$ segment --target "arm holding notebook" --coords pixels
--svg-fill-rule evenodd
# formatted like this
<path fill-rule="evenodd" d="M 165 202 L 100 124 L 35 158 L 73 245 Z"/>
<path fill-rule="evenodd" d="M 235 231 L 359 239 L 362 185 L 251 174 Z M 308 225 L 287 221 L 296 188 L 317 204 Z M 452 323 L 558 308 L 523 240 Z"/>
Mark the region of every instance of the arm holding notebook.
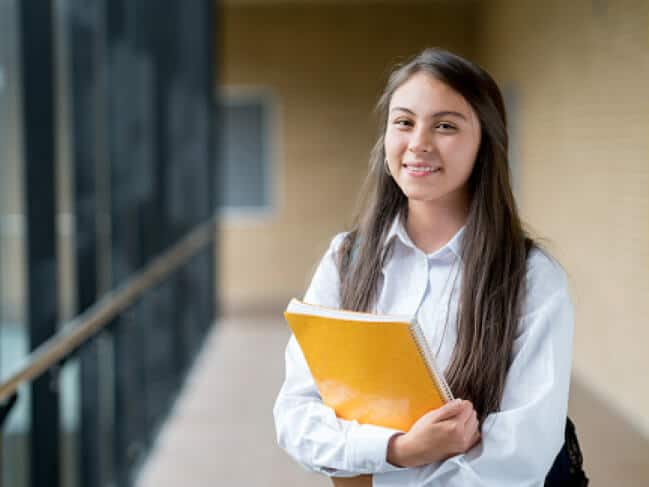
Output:
<path fill-rule="evenodd" d="M 387 428 L 340 419 L 332 409 L 323 404 L 316 386 L 310 374 L 301 350 L 294 337 L 291 337 L 286 352 L 286 377 L 275 404 L 274 413 L 278 444 L 292 457 L 306 469 L 327 475 L 344 477 L 393 471 L 399 469 L 387 462 L 386 455 L 388 439 L 399 431 Z"/>
<path fill-rule="evenodd" d="M 287 366 L 286 379 L 275 404 L 274 411 L 278 443 L 292 457 L 306 469 L 330 476 L 346 477 L 364 474 L 376 474 L 401 470 L 405 467 L 427 464 L 468 450 L 473 443 L 465 439 L 466 432 L 476 430 L 474 411 L 468 401 L 449 403 L 441 408 L 426 415 L 410 430 L 408 438 L 398 449 L 393 449 L 393 458 L 389 458 L 388 444 L 405 439 L 406 435 L 401 432 L 387 428 L 344 420 L 337 417 L 332 409 L 322 403 L 317 388 L 310 375 L 297 343 L 292 336 L 287 348 L 286 357 Z"/>

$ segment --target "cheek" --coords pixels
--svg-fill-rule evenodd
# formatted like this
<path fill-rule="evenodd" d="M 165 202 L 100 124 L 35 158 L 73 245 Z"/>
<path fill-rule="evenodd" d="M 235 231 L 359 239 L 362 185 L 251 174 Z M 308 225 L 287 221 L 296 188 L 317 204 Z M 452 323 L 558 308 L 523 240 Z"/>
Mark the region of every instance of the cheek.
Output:
<path fill-rule="evenodd" d="M 392 131 L 387 131 L 385 136 L 384 143 L 385 151 L 387 155 L 393 154 L 397 154 L 402 151 L 406 145 L 404 138 L 400 133 Z"/>
<path fill-rule="evenodd" d="M 457 140 L 449 143 L 446 149 L 447 158 L 447 162 L 460 173 L 464 175 L 472 171 L 477 153 L 477 148 L 474 140 Z"/>

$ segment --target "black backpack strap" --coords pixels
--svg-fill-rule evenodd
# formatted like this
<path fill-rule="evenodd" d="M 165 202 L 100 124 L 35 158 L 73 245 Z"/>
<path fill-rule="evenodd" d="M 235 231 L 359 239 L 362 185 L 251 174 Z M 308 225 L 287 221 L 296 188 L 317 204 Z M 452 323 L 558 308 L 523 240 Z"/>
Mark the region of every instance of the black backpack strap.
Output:
<path fill-rule="evenodd" d="M 570 418 L 566 418 L 565 441 L 563 446 L 556 458 L 552 467 L 546 478 L 545 487 L 586 487 L 589 481 L 583 469 L 583 458 L 576 434 L 575 427 Z"/>

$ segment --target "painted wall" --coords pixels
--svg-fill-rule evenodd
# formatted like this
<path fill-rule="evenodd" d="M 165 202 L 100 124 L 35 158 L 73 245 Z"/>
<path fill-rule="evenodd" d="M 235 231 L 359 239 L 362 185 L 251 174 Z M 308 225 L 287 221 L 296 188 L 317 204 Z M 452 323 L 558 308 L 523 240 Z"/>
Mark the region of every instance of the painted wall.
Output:
<path fill-rule="evenodd" d="M 649 3 L 643 0 L 613 2 L 500 0 L 484 2 L 480 14 L 477 57 L 502 85 L 514 86 L 518 96 L 517 131 L 520 140 L 519 199 L 525 218 L 537 233 L 547 238 L 549 247 L 560 258 L 571 278 L 576 311 L 574 370 L 577 378 L 630 419 L 649 437 L 649 270 L 649 44 Z"/>

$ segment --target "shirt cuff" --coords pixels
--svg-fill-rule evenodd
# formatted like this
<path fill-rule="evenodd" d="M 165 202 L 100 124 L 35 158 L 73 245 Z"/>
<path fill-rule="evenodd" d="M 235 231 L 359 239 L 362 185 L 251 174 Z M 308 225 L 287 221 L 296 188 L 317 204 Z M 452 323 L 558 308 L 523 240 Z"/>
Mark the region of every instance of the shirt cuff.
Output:
<path fill-rule="evenodd" d="M 348 436 L 348 442 L 350 459 L 354 468 L 369 473 L 382 473 L 406 469 L 403 467 L 398 467 L 393 465 L 387 461 L 387 454 L 388 442 L 393 435 L 402 432 L 398 430 L 367 424 L 363 424 L 351 431 Z"/>

